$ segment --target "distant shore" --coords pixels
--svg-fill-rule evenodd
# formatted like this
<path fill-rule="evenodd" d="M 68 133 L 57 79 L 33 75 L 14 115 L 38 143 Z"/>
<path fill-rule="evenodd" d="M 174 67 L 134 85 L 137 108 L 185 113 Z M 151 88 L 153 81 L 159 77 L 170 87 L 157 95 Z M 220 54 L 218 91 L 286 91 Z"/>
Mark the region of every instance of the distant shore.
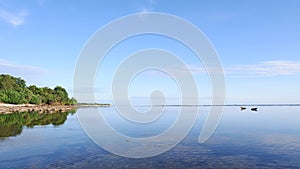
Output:
<path fill-rule="evenodd" d="M 111 105 L 112 104 L 104 103 L 78 103 L 77 106 L 80 107 L 110 107 Z"/>

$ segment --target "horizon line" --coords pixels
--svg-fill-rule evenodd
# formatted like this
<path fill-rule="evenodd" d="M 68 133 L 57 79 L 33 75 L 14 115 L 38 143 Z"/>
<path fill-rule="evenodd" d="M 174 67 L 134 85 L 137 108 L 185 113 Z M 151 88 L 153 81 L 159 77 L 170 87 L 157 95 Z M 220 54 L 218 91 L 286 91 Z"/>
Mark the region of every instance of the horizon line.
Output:
<path fill-rule="evenodd" d="M 184 106 L 196 106 L 200 107 L 217 106 L 227 106 L 225 107 L 234 106 L 263 106 L 261 107 L 266 106 L 300 106 L 300 103 L 294 104 L 296 103 L 290 103 L 292 104 L 287 103 L 281 104 L 273 103 L 271 104 L 230 104 L 218 105 L 206 104 L 200 105 L 202 104 L 196 105 L 184 105 L 176 104 L 160 105 L 137 105 L 137 107 L 152 107 L 150 106 L 159 107 L 166 106 L 171 107 L 171 106 L 175 107 Z"/>

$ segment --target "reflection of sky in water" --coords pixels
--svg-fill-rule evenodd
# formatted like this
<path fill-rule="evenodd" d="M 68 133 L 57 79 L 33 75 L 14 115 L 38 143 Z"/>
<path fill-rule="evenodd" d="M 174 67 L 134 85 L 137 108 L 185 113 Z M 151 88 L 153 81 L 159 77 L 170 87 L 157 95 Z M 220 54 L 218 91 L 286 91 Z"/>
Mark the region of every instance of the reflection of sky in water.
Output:
<path fill-rule="evenodd" d="M 135 123 L 128 120 L 124 118 L 117 113 L 117 111 L 111 111 L 111 109 L 105 109 L 101 110 L 102 113 L 105 120 L 117 131 L 123 134 L 125 134 L 132 137 L 147 137 L 159 134 L 169 128 L 176 119 L 180 110 L 177 110 L 180 108 L 168 108 L 170 109 L 165 109 L 165 110 L 161 116 L 157 119 L 150 123 L 143 124 L 141 123 Z M 146 107 L 138 107 L 140 111 L 143 111 L 149 109 Z"/>
<path fill-rule="evenodd" d="M 51 125 L 45 126 L 37 126 L 33 128 L 24 128 L 21 135 L 0 140 L 0 168 L 20 168 L 24 167 L 53 168 L 65 167 L 66 168 L 112 168 L 155 168 L 159 167 L 180 168 L 189 168 L 202 166 L 207 167 L 230 168 L 270 168 L 279 167 L 300 168 L 300 107 L 259 107 L 258 113 L 254 113 L 249 110 L 244 111 L 240 111 L 238 107 L 225 107 L 225 112 L 222 120 L 216 132 L 210 140 L 204 144 L 199 144 L 198 139 L 200 132 L 208 111 L 210 107 L 200 107 L 200 113 L 194 127 L 188 136 L 178 145 L 169 151 L 158 156 L 144 159 L 130 159 L 116 156 L 103 150 L 94 144 L 86 135 L 82 130 L 77 120 L 76 115 L 69 115 L 67 120 L 63 125 L 56 127 Z M 113 107 L 109 108 L 100 108 L 103 115 L 112 126 L 121 133 L 131 136 L 136 137 L 152 136 L 162 132 L 169 127 L 177 117 L 179 107 L 166 107 L 166 113 L 160 119 L 150 124 L 139 125 L 130 123 L 118 116 Z"/>

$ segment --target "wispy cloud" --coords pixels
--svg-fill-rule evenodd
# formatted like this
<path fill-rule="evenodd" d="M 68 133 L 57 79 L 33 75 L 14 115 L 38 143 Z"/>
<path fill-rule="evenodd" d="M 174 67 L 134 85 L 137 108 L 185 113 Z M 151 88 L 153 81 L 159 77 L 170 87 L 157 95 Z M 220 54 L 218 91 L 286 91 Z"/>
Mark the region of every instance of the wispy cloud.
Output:
<path fill-rule="evenodd" d="M 142 10 L 141 8 L 139 12 L 141 15 L 146 14 L 154 10 L 150 8 L 142 8 Z"/>
<path fill-rule="evenodd" d="M 300 74 L 300 61 L 289 61 L 279 60 L 276 60 L 272 61 L 268 61 L 260 62 L 256 64 L 246 64 L 232 65 L 223 67 L 224 73 L 227 77 L 234 78 L 247 78 L 264 77 L 268 77 L 283 76 Z M 165 68 L 166 71 L 174 73 L 180 76 L 184 76 L 188 73 L 191 73 L 195 75 L 202 75 L 207 74 L 207 70 L 202 66 L 200 65 L 187 65 L 191 71 L 189 72 L 179 66 L 171 65 L 170 65 Z M 218 69 L 211 69 L 212 74 L 213 73 L 223 73 Z M 153 71 L 150 75 L 154 76 L 159 74 L 154 72 L 153 74 Z"/>
<path fill-rule="evenodd" d="M 154 11 L 154 8 L 153 7 L 156 3 L 156 1 L 152 0 L 147 0 L 145 6 L 142 7 L 138 9 L 138 13 L 142 16 L 150 12 Z"/>
<path fill-rule="evenodd" d="M 45 75 L 48 71 L 45 69 L 39 67 L 24 65 L 18 64 L 2 59 L 0 59 L 0 73 L 3 74 L 8 74 L 16 76 L 20 76 L 26 79 L 30 79 L 30 80 L 41 77 L 41 76 Z"/>
<path fill-rule="evenodd" d="M 15 12 L 10 12 L 6 10 L 2 9 L 0 9 L 0 19 L 4 21 L 9 23 L 14 26 L 19 26 L 24 24 L 25 22 L 25 17 L 29 15 L 28 11 L 24 9 L 20 10 L 19 11 L 14 13 Z"/>
<path fill-rule="evenodd" d="M 226 75 L 227 74 L 233 77 L 272 77 L 276 76 L 293 75 L 300 73 L 300 62 L 298 61 L 286 61 L 279 60 L 275 61 L 269 61 L 261 62 L 257 64 L 241 65 L 236 65 L 225 68 Z"/>

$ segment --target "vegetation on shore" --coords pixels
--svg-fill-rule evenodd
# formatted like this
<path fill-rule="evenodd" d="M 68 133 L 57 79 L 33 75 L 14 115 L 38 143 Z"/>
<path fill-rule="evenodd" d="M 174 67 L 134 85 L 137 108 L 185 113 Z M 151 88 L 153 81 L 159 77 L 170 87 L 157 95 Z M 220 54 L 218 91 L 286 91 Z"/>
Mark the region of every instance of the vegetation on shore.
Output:
<path fill-rule="evenodd" d="M 61 86 L 57 86 L 53 89 L 46 87 L 38 87 L 34 85 L 31 85 L 27 87 L 26 84 L 25 80 L 15 77 L 8 75 L 1 74 L 0 77 L 0 102 L 12 104 L 33 104 L 60 105 L 73 105 L 77 104 L 77 101 L 73 98 L 69 98 L 67 91 L 62 87 Z"/>

